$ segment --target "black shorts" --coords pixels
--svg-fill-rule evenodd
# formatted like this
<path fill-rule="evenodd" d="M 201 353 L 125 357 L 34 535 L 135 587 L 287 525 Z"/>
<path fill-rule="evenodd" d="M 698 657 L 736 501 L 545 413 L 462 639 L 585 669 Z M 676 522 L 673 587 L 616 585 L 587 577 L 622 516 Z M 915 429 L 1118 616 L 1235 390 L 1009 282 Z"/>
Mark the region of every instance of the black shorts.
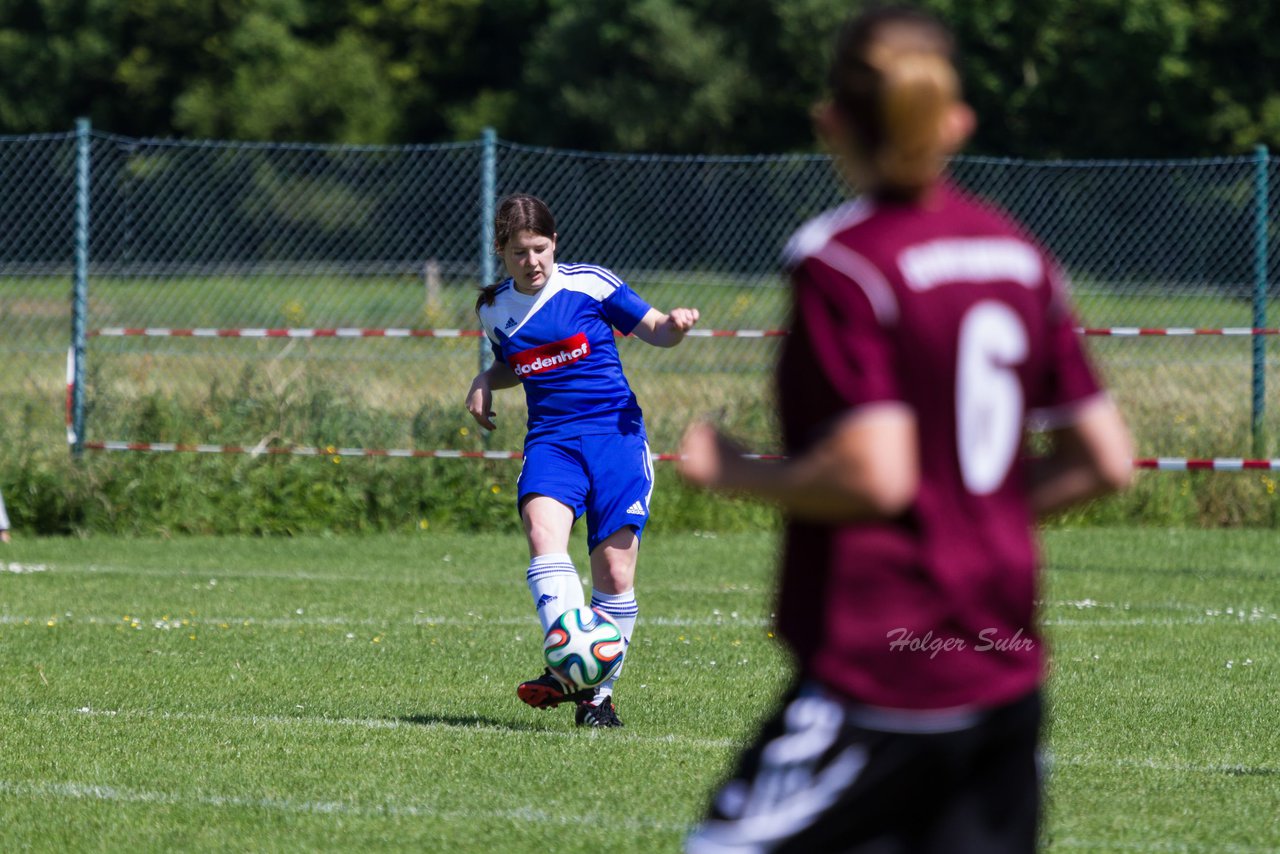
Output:
<path fill-rule="evenodd" d="M 1038 752 L 1043 711 L 1039 691 L 1003 707 L 979 712 L 893 713 L 849 704 L 809 682 L 793 690 L 740 759 L 734 773 L 715 796 L 707 817 L 685 841 L 688 854 L 767 852 L 861 852 L 868 854 L 935 852 L 950 854 L 1020 854 L 1036 850 L 1041 798 Z"/>

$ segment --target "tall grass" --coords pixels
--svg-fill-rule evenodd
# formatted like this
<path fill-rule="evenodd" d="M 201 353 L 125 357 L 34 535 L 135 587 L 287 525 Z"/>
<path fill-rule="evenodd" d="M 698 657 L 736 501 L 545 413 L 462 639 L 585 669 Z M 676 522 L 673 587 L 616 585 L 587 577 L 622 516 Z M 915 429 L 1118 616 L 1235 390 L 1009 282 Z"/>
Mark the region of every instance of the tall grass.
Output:
<path fill-rule="evenodd" d="M 0 375 L 0 480 L 17 526 L 46 533 L 98 530 L 173 533 L 294 533 L 316 530 L 399 530 L 421 525 L 467 530 L 516 525 L 511 497 L 519 462 L 97 454 L 72 464 L 64 444 L 65 282 L 25 283 L 0 278 L 0 350 L 7 367 Z M 93 338 L 86 363 L 87 439 L 276 446 L 520 450 L 525 417 L 522 393 L 516 388 L 496 395 L 499 431 L 482 437 L 461 404 L 480 354 L 477 339 L 243 340 Z M 1278 407 L 1267 410 L 1258 446 L 1253 433 L 1251 343 L 1247 338 L 1089 339 L 1087 344 L 1134 431 L 1140 456 L 1239 456 L 1276 453 Z M 433 304 L 416 280 L 257 280 L 212 277 L 178 282 L 95 279 L 90 324 L 473 327 L 470 288 L 447 282 Z M 755 450 L 774 451 L 779 443 L 770 382 L 779 339 L 690 339 L 674 351 L 658 350 L 632 340 L 619 343 L 627 373 L 645 411 L 652 450 L 671 453 L 690 418 L 709 414 Z M 1130 493 L 1071 514 L 1071 523 L 1269 526 L 1276 523 L 1275 478 L 1269 473 L 1196 475 L 1145 473 Z M 700 304 L 707 328 L 772 328 L 781 325 L 783 293 L 774 285 L 666 275 L 637 280 L 637 289 L 656 305 Z M 1248 305 L 1221 297 L 1122 297 L 1086 292 L 1079 299 L 1086 325 L 1127 324 L 1248 325 Z M 774 514 L 749 504 L 708 498 L 684 488 L 666 465 L 659 467 L 659 497 L 654 526 L 749 528 L 774 524 Z M 1280 368 L 1270 365 L 1267 388 L 1280 386 Z"/>

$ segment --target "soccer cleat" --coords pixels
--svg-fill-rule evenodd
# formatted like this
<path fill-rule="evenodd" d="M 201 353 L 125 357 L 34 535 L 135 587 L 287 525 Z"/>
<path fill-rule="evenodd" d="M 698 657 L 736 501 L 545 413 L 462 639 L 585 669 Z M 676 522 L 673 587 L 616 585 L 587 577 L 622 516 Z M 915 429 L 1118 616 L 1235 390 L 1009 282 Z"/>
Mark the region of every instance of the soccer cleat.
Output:
<path fill-rule="evenodd" d="M 544 709 L 551 709 L 564 702 L 581 702 L 590 698 L 593 694 L 592 688 L 571 693 L 566 685 L 547 668 L 542 676 L 520 683 L 517 688 L 517 696 L 525 703 L 535 708 Z"/>
<path fill-rule="evenodd" d="M 586 702 L 580 702 L 575 712 L 575 723 L 579 726 L 604 727 L 610 728 L 623 726 L 622 721 L 618 717 L 610 696 L 606 696 L 597 705 Z"/>

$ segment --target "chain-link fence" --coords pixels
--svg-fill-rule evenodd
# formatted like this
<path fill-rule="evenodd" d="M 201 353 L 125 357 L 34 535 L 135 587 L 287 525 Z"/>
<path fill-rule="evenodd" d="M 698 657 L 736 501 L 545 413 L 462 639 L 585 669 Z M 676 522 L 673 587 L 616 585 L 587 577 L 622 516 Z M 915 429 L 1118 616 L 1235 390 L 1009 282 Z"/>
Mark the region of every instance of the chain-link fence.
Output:
<path fill-rule="evenodd" d="M 702 309 L 704 329 L 737 334 L 691 339 L 672 351 L 623 340 L 623 361 L 646 413 L 654 451 L 673 451 L 679 430 L 693 413 L 713 412 L 762 450 L 777 445 L 769 380 L 779 338 L 753 334 L 785 328 L 785 294 L 777 256 L 786 237 L 807 218 L 839 201 L 842 192 L 826 157 L 806 155 L 743 157 L 623 156 L 534 148 L 486 138 L 472 143 L 398 147 L 283 145 L 131 139 L 83 130 L 73 134 L 0 139 L 0 342 L 7 364 L 0 390 L 6 420 L 62 442 L 73 284 L 85 289 L 81 441 L 172 442 L 264 447 L 308 446 L 482 450 L 520 448 L 524 402 L 518 389 L 497 395 L 500 431 L 484 443 L 461 405 L 482 347 L 473 332 L 475 286 L 500 275 L 486 238 L 494 199 L 512 191 L 532 192 L 548 200 L 559 219 L 558 259 L 610 266 L 657 308 L 692 305 Z M 1255 156 L 1187 161 L 1035 162 L 959 157 L 953 165 L 958 181 L 1010 209 L 1059 256 L 1072 275 L 1084 327 L 1262 327 L 1278 268 L 1276 165 L 1261 151 Z M 1278 407 L 1266 408 L 1266 392 L 1280 387 L 1267 336 L 1242 334 L 1087 338 L 1147 456 L 1245 455 L 1271 452 Z"/>

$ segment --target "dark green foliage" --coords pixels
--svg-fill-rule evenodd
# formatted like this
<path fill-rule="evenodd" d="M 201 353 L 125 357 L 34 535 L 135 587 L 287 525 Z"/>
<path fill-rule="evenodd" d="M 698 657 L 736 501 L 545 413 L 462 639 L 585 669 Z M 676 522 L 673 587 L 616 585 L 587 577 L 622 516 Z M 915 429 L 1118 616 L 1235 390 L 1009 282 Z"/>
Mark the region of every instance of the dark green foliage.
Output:
<path fill-rule="evenodd" d="M 131 135 L 354 143 L 419 143 L 474 138 L 488 125 L 510 141 L 575 149 L 727 154 L 808 150 L 813 144 L 806 113 L 822 93 L 825 66 L 838 21 L 864 4 L 833 0 L 644 0 L 586 3 L 557 0 L 449 0 L 427 3 L 388 3 L 371 0 L 211 0 L 91 2 L 13 2 L 0 25 L 0 133 L 67 132 L 75 116 L 88 115 L 100 130 Z M 1166 157 L 1239 153 L 1257 144 L 1280 145 L 1280 100 L 1271 84 L 1280 55 L 1276 4 L 1189 0 L 1154 3 L 1111 0 L 998 0 L 986 3 L 924 0 L 957 33 L 967 93 L 983 119 L 973 149 L 977 153 L 1033 157 Z"/>

